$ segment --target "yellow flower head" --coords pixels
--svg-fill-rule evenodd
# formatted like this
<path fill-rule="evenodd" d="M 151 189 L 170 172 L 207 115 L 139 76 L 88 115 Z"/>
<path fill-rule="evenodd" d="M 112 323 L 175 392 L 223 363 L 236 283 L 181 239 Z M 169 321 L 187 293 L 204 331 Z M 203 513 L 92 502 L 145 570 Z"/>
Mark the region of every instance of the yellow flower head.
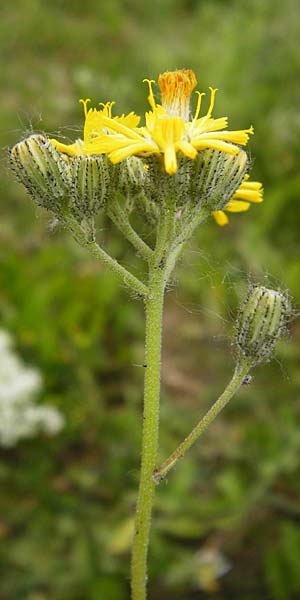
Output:
<path fill-rule="evenodd" d="M 136 156 L 143 157 L 155 154 L 161 156 L 165 170 L 170 175 L 177 172 L 177 154 L 181 153 L 189 158 L 194 159 L 199 151 L 210 148 L 236 155 L 239 151 L 239 147 L 247 144 L 249 137 L 253 132 L 253 127 L 243 130 L 227 131 L 227 116 L 215 119 L 212 116 L 215 101 L 216 89 L 210 88 L 210 101 L 208 112 L 200 118 L 201 101 L 204 94 L 197 91 L 198 101 L 194 116 L 190 119 L 190 96 L 197 83 L 195 75 L 191 70 L 185 69 L 171 72 L 166 72 L 160 75 L 158 81 L 161 90 L 162 104 L 157 104 L 155 100 L 152 85 L 155 81 L 145 80 L 149 87 L 149 94 L 148 98 L 151 109 L 145 116 L 145 126 L 138 127 L 140 119 L 133 112 L 126 116 L 112 117 L 111 111 L 112 103 L 104 104 L 101 110 L 87 108 L 88 101 L 84 101 L 85 114 L 84 141 L 78 141 L 70 146 L 63 145 L 53 140 L 54 144 L 58 150 L 72 155 L 76 154 L 107 154 L 113 163 L 118 163 L 130 156 Z"/>
<path fill-rule="evenodd" d="M 144 80 L 148 85 L 148 100 L 151 108 L 145 115 L 145 124 L 140 126 L 140 117 L 132 112 L 127 115 L 112 116 L 113 102 L 100 103 L 100 109 L 87 107 L 91 99 L 79 101 L 83 103 L 85 119 L 83 138 L 70 145 L 63 144 L 53 139 L 51 141 L 57 150 L 71 156 L 107 154 L 112 163 L 119 163 L 131 156 L 143 158 L 158 156 L 167 174 L 172 175 L 178 171 L 178 155 L 185 156 L 193 161 L 202 150 L 211 149 L 235 155 L 240 152 L 240 147 L 246 145 L 250 135 L 254 133 L 252 126 L 247 129 L 231 131 L 227 129 L 228 123 L 227 117 L 213 118 L 213 111 L 217 89 L 210 88 L 210 101 L 207 113 L 200 117 L 202 100 L 205 93 L 196 92 L 198 99 L 194 116 L 190 111 L 190 99 L 197 82 L 194 72 L 188 69 L 169 71 L 159 75 L 158 82 L 161 94 L 161 105 L 156 102 L 153 90 L 154 80 Z M 238 189 L 223 210 L 214 211 L 213 216 L 219 225 L 224 225 L 229 221 L 226 212 L 238 212 L 247 210 L 252 202 L 261 202 L 263 198 L 262 184 L 255 182 L 249 182 L 247 175 Z"/>

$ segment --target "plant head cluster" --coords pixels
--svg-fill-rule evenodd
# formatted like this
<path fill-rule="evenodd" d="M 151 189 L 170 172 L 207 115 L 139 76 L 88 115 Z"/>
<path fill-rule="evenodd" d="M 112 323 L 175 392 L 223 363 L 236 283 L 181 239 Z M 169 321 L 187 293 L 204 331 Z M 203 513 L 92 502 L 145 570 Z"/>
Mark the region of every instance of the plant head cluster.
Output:
<path fill-rule="evenodd" d="M 249 160 L 244 148 L 254 128 L 237 131 L 227 131 L 227 117 L 215 119 L 212 115 L 217 90 L 211 89 L 211 97 L 207 114 L 200 116 L 202 94 L 198 93 L 198 101 L 195 115 L 190 114 L 190 96 L 197 82 L 193 72 L 185 69 L 179 71 L 162 73 L 158 81 L 161 92 L 161 104 L 157 104 L 154 97 L 152 81 L 148 81 L 150 110 L 145 114 L 145 126 L 139 126 L 140 118 L 134 112 L 116 117 L 112 116 L 112 101 L 102 105 L 101 109 L 88 108 L 89 100 L 83 101 L 85 120 L 83 137 L 69 146 L 40 134 L 34 134 L 14 146 L 10 152 L 11 165 L 21 183 L 25 185 L 35 202 L 49 210 L 62 220 L 67 211 L 79 222 L 94 218 L 117 198 L 123 201 L 128 213 L 134 208 L 145 216 L 150 213 L 157 221 L 170 202 L 177 211 L 177 224 L 180 229 L 180 220 L 192 218 L 200 210 L 206 210 L 207 214 L 212 214 L 221 226 L 229 220 L 225 212 L 239 212 L 247 210 L 252 202 L 262 202 L 262 187 L 260 183 L 248 181 Z"/>

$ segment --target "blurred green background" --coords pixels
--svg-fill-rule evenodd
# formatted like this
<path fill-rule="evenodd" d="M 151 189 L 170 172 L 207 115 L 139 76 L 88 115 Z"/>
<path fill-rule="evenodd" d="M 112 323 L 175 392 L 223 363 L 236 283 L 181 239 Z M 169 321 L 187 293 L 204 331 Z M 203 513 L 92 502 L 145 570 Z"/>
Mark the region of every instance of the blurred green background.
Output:
<path fill-rule="evenodd" d="M 177 285 L 168 293 L 166 304 L 160 454 L 163 459 L 187 433 L 228 381 L 233 365 L 229 340 L 237 304 L 249 275 L 268 284 L 290 289 L 299 308 L 300 146 L 300 27 L 298 0 L 172 0 L 147 2 L 135 0 L 50 0 L 18 0 L 0 3 L 1 101 L 0 126 L 1 133 L 0 326 L 12 332 L 19 352 L 27 364 L 40 367 L 46 385 L 40 401 L 55 404 L 65 416 L 67 426 L 56 438 L 36 437 L 0 452 L 1 501 L 0 540 L 1 600 L 128 600 L 130 533 L 138 482 L 143 368 L 143 312 L 141 304 L 129 298 L 113 276 L 84 253 L 62 229 L 56 227 L 47 213 L 38 210 L 8 170 L 7 148 L 32 131 L 45 131 L 73 141 L 79 134 L 83 118 L 78 99 L 89 97 L 97 101 L 117 100 L 117 113 L 133 110 L 142 114 L 147 107 L 144 77 L 155 78 L 164 70 L 187 67 L 196 71 L 200 91 L 211 85 L 219 88 L 215 116 L 229 115 L 231 128 L 256 127 L 249 147 L 254 160 L 252 178 L 265 182 L 265 202 L 244 214 L 231 215 L 228 227 L 219 229 L 212 220 L 203 227 L 188 248 L 176 272 Z M 293 324 L 291 339 L 280 344 L 275 361 L 256 369 L 252 385 L 245 387 L 194 449 L 158 489 L 150 556 L 149 600 L 299 599 L 300 595 L 300 373 L 299 324 Z M 110 251 L 138 274 L 143 266 L 106 220 L 100 233 Z"/>

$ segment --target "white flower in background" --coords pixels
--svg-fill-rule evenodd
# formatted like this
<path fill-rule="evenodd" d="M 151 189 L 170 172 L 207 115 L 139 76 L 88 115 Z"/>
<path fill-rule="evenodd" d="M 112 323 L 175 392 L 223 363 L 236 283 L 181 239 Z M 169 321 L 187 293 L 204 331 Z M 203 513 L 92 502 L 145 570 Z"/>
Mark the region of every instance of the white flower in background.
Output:
<path fill-rule="evenodd" d="M 195 572 L 199 588 L 210 593 L 217 592 L 219 589 L 219 584 L 218 580 L 230 570 L 232 566 L 229 560 L 224 555 L 219 548 L 211 546 L 204 546 L 196 553 L 196 565 Z"/>
<path fill-rule="evenodd" d="M 4 447 L 14 446 L 20 439 L 30 437 L 42 432 L 53 436 L 60 431 L 64 424 L 64 418 L 57 409 L 49 405 L 38 406 L 35 402 L 35 397 L 42 389 L 42 379 L 38 370 L 24 366 L 19 358 L 14 353 L 12 349 L 12 341 L 10 335 L 6 332 L 0 329 L 0 445 Z"/>

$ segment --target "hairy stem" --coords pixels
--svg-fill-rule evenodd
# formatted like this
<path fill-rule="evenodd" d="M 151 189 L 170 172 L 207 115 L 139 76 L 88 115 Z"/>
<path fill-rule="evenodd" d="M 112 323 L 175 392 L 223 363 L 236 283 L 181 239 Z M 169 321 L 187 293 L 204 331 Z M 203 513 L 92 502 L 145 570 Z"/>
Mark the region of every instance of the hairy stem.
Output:
<path fill-rule="evenodd" d="M 143 297 L 147 297 L 148 291 L 148 287 L 124 267 L 118 263 L 118 261 L 109 255 L 94 241 L 87 239 L 85 232 L 75 219 L 69 214 L 64 213 L 62 217 L 65 223 L 79 244 L 89 251 L 88 252 L 96 258 L 102 261 L 111 271 L 115 273 L 122 282 L 130 289 L 134 291 L 139 295 Z"/>
<path fill-rule="evenodd" d="M 174 204 L 171 198 L 161 210 L 159 226 L 154 257 L 154 261 L 158 267 L 163 268 L 168 260 L 171 248 L 174 240 L 175 226 L 175 208 Z M 166 278 L 166 272 L 165 274 L 165 280 Z"/>
<path fill-rule="evenodd" d="M 168 281 L 179 257 L 183 250 L 186 243 L 190 238 L 198 226 L 207 219 L 211 211 L 206 208 L 204 208 L 193 214 L 190 214 L 190 219 L 180 227 L 180 223 L 179 225 L 177 235 L 173 242 L 171 251 L 169 253 L 166 265 L 166 277 Z"/>
<path fill-rule="evenodd" d="M 147 566 L 147 559 L 155 482 L 152 476 L 157 460 L 159 421 L 160 372 L 161 366 L 161 337 L 164 290 L 164 272 L 155 267 L 149 277 L 149 294 L 146 301 L 146 337 L 144 403 L 143 428 L 142 457 L 140 482 L 135 521 L 135 530 L 132 553 L 132 600 L 145 600 L 146 596 Z"/>
<path fill-rule="evenodd" d="M 108 212 L 109 217 L 118 228 L 122 232 L 125 237 L 136 249 L 142 258 L 148 260 L 152 258 L 153 254 L 153 250 L 147 245 L 133 228 L 129 220 L 127 215 L 123 209 L 120 205 L 118 201 L 115 201 L 112 206 L 112 207 Z"/>
<path fill-rule="evenodd" d="M 149 263 L 148 295 L 146 302 L 145 380 L 144 389 L 143 439 L 142 444 L 141 474 L 135 521 L 135 531 L 132 552 L 131 584 L 132 588 L 132 600 L 145 600 L 147 591 L 147 561 L 155 485 L 153 478 L 153 472 L 157 461 L 159 426 L 160 377 L 161 367 L 161 348 L 162 326 L 164 294 L 167 278 L 165 266 L 173 239 L 174 231 L 175 207 L 170 204 L 166 210 L 162 210 L 153 259 Z"/>
<path fill-rule="evenodd" d="M 190 215 L 190 217 L 187 222 L 183 224 L 183 226 L 179 228 L 178 236 L 176 238 L 174 242 L 175 249 L 179 244 L 186 242 L 193 234 L 196 228 L 202 223 L 206 220 L 211 213 L 211 209 L 204 207 L 200 208 L 202 209 L 196 208 Z"/>
<path fill-rule="evenodd" d="M 158 467 L 154 471 L 153 478 L 156 483 L 160 482 L 185 454 L 212 422 L 233 396 L 239 388 L 252 365 L 246 361 L 237 366 L 230 382 L 222 394 L 205 415 L 198 423 L 192 431 L 170 456 Z"/>

